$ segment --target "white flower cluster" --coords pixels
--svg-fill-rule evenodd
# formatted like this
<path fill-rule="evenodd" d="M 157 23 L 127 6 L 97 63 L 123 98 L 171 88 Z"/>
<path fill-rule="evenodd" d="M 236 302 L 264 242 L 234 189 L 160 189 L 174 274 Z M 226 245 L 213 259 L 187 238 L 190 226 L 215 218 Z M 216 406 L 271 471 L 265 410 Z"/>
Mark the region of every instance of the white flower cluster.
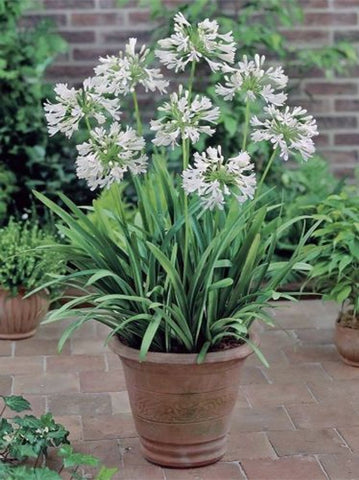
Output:
<path fill-rule="evenodd" d="M 48 127 L 49 134 L 53 135 L 59 132 L 64 133 L 69 139 L 77 129 L 78 131 L 79 123 L 85 116 L 94 118 L 99 124 L 103 124 L 106 119 L 106 113 L 116 120 L 119 120 L 120 110 L 120 105 L 118 99 L 109 99 L 104 95 L 103 86 L 98 78 L 94 77 L 90 77 L 85 80 L 81 89 L 77 90 L 74 87 L 68 88 L 67 84 L 57 84 L 55 89 L 57 103 L 46 102 L 44 106 Z"/>
<path fill-rule="evenodd" d="M 107 187 L 115 181 L 120 181 L 123 179 L 125 172 L 129 171 L 134 174 L 145 173 L 147 166 L 147 157 L 143 152 L 145 144 L 143 137 L 139 137 L 133 128 L 127 127 L 124 132 L 118 122 L 113 122 L 108 132 L 102 127 L 98 127 L 94 129 L 88 142 L 85 142 L 77 146 L 79 155 L 76 162 L 77 168 L 77 176 L 81 179 L 85 179 L 91 190 Z"/>
<path fill-rule="evenodd" d="M 220 112 L 218 107 L 213 107 L 211 100 L 204 96 L 196 95 L 192 101 L 190 98 L 190 94 L 188 90 L 184 90 L 181 84 L 178 91 L 170 95 L 170 101 L 165 103 L 158 109 L 163 115 L 160 119 L 151 121 L 151 130 L 157 132 L 152 142 L 157 146 L 175 146 L 179 137 L 186 139 L 190 139 L 192 143 L 196 143 L 199 139 L 201 132 L 211 136 L 215 130 L 208 125 L 204 124 L 204 122 L 215 124 L 218 120 Z"/>
<path fill-rule="evenodd" d="M 277 92 L 275 91 L 282 90 L 287 86 L 288 78 L 284 73 L 282 67 L 270 67 L 266 70 L 263 69 L 265 57 L 257 54 L 254 59 L 249 61 L 246 55 L 243 57 L 243 61 L 239 62 L 237 68 L 228 67 L 225 69 L 229 74 L 224 77 L 225 85 L 217 84 L 216 89 L 217 94 L 223 96 L 224 100 L 232 100 L 236 93 L 243 95 L 246 101 L 254 101 L 261 98 L 268 104 L 273 104 L 277 106 L 283 105 L 287 98 L 287 94 L 281 91 Z"/>
<path fill-rule="evenodd" d="M 219 33 L 219 26 L 217 22 L 207 19 L 200 23 L 196 26 L 192 26 L 181 13 L 177 13 L 174 18 L 174 33 L 169 38 L 163 39 L 158 42 L 160 48 L 155 51 L 156 55 L 164 65 L 176 72 L 184 70 L 189 63 L 205 60 L 213 71 L 219 71 L 225 63 L 233 64 L 235 55 L 235 45 L 232 32 L 224 34 Z"/>
<path fill-rule="evenodd" d="M 163 79 L 163 75 L 158 68 L 148 68 L 148 58 L 149 50 L 144 46 L 136 53 L 136 48 L 137 38 L 130 38 L 128 43 L 125 47 L 125 53 L 120 52 L 118 56 L 108 56 L 104 58 L 100 58 L 100 64 L 95 69 L 95 73 L 102 81 L 107 91 L 112 94 L 117 95 L 126 95 L 133 92 L 138 84 L 142 85 L 146 92 L 158 90 L 161 93 L 166 93 L 169 82 Z"/>
<path fill-rule="evenodd" d="M 196 152 L 194 155 L 194 165 L 187 168 L 183 173 L 183 188 L 187 194 L 197 193 L 201 199 L 203 206 L 211 210 L 216 207 L 223 209 L 225 200 L 225 196 L 232 194 L 237 198 L 238 202 L 242 203 L 249 198 L 253 198 L 255 192 L 256 180 L 253 171 L 254 165 L 251 163 L 249 154 L 244 150 L 236 156 L 225 161 L 221 151 L 221 146 L 215 148 L 209 146 L 206 151 L 201 154 Z"/>
<path fill-rule="evenodd" d="M 281 158 L 288 160 L 290 152 L 298 152 L 306 162 L 315 152 L 315 147 L 312 138 L 318 134 L 316 122 L 312 116 L 307 114 L 307 111 L 299 107 L 295 107 L 291 110 L 287 105 L 284 110 L 280 110 L 272 106 L 263 108 L 267 116 L 263 121 L 254 116 L 251 121 L 251 125 L 255 128 L 251 136 L 253 142 L 259 142 L 264 140 L 272 143 L 274 148 L 279 148 Z"/>

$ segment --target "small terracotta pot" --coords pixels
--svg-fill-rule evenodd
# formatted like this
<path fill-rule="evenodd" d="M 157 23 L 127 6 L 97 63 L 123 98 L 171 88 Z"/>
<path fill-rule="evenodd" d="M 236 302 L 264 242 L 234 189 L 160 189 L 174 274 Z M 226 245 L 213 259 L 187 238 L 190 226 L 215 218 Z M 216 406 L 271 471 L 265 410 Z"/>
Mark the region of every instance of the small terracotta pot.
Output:
<path fill-rule="evenodd" d="M 158 465 L 180 468 L 203 466 L 216 462 L 225 455 L 227 435 L 230 429 L 231 417 L 238 395 L 240 371 L 245 360 L 253 351 L 247 344 L 231 349 L 207 354 L 205 361 L 201 364 L 196 363 L 197 354 L 178 354 L 149 352 L 144 362 L 139 361 L 139 351 L 125 346 L 115 336 L 110 343 L 111 348 L 122 360 L 133 417 L 140 440 L 142 452 L 146 459 Z M 255 334 L 250 337 L 254 343 L 259 344 Z"/>
<path fill-rule="evenodd" d="M 24 299 L 25 292 L 21 292 L 13 298 L 8 291 L 0 289 L 0 339 L 13 340 L 17 340 L 27 338 L 33 336 L 43 316 L 47 313 L 49 306 L 48 296 L 44 293 L 38 293 Z"/>
<path fill-rule="evenodd" d="M 343 326 L 337 321 L 336 323 L 334 341 L 341 359 L 347 364 L 354 366 L 359 367 L 359 329 Z"/>

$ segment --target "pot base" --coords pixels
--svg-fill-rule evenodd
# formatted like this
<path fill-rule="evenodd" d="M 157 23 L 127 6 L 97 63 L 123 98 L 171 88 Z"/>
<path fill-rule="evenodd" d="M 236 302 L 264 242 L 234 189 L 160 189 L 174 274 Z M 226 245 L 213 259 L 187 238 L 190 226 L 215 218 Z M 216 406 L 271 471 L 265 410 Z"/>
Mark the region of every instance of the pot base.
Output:
<path fill-rule="evenodd" d="M 208 442 L 184 445 L 167 443 L 154 442 L 146 438 L 140 437 L 141 450 L 144 457 L 152 463 L 162 466 L 176 468 L 188 468 L 206 466 L 214 463 L 218 461 L 224 456 L 226 449 L 226 445 L 227 435 Z"/>
<path fill-rule="evenodd" d="M 359 368 L 359 361 L 356 361 L 348 359 L 343 356 L 338 352 L 341 359 L 344 363 L 350 366 L 357 367 Z"/>
<path fill-rule="evenodd" d="M 4 333 L 0 333 L 0 340 L 19 340 L 29 338 L 35 335 L 37 329 L 36 328 L 28 332 L 16 333 L 10 333 L 6 334 Z"/>

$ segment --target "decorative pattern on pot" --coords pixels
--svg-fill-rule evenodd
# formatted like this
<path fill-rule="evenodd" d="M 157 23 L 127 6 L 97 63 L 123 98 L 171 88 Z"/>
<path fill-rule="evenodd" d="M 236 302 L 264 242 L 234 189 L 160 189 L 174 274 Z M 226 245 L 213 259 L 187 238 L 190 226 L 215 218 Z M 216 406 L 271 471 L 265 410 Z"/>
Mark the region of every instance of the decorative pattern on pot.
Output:
<path fill-rule="evenodd" d="M 124 346 L 118 339 L 113 338 L 110 344 L 113 351 L 119 355 L 123 364 L 131 407 L 137 431 L 140 437 L 142 453 L 150 461 L 161 465 L 182 468 L 207 465 L 220 459 L 225 454 L 227 437 L 231 422 L 231 415 L 237 399 L 241 369 L 245 359 L 252 351 L 248 344 L 224 351 L 209 353 L 202 364 L 196 364 L 196 354 L 173 354 L 149 352 L 144 363 L 138 360 L 138 350 Z M 251 339 L 258 344 L 256 336 Z"/>
<path fill-rule="evenodd" d="M 48 310 L 49 305 L 49 301 L 46 295 L 42 293 L 35 294 L 27 298 L 23 298 L 24 292 L 19 293 L 17 296 L 13 297 L 7 291 L 0 289 L 0 339 L 18 340 L 30 337 L 34 335 L 41 320 Z"/>

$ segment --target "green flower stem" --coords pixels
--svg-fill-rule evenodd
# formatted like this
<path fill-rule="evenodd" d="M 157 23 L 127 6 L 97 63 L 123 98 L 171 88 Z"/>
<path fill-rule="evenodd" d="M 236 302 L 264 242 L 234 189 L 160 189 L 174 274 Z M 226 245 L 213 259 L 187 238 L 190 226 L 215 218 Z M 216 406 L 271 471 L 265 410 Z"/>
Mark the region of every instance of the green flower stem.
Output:
<path fill-rule="evenodd" d="M 188 257 L 189 231 L 189 225 L 188 202 L 188 198 L 186 192 L 182 189 L 184 201 L 184 208 L 185 230 L 185 234 L 184 257 L 183 280 L 185 284 L 186 279 L 188 264 Z M 187 140 L 182 137 L 182 143 L 183 165 L 183 171 L 188 167 L 189 159 L 189 140 Z"/>
<path fill-rule="evenodd" d="M 133 99 L 134 107 L 135 111 L 135 115 L 137 126 L 137 130 L 139 135 L 142 136 L 143 132 L 143 128 L 140 113 L 139 108 L 136 91 L 133 91 L 132 95 Z"/>
<path fill-rule="evenodd" d="M 264 172 L 262 176 L 258 185 L 257 192 L 260 192 L 261 189 L 265 179 L 272 165 L 277 152 L 277 148 L 276 147 L 273 151 L 271 156 L 268 162 Z"/>
<path fill-rule="evenodd" d="M 90 138 L 91 136 L 91 131 L 92 131 L 90 123 L 88 118 L 85 114 L 84 120 L 85 118 L 85 122 Z"/>
<path fill-rule="evenodd" d="M 247 144 L 247 140 L 249 128 L 250 110 L 250 103 L 251 102 L 247 101 L 245 112 L 244 132 L 243 133 L 242 151 L 245 151 Z"/>
<path fill-rule="evenodd" d="M 188 89 L 189 93 L 189 99 L 191 99 L 192 92 L 194 81 L 195 72 L 196 68 L 196 61 L 192 62 L 190 76 L 189 81 L 189 85 Z"/>

